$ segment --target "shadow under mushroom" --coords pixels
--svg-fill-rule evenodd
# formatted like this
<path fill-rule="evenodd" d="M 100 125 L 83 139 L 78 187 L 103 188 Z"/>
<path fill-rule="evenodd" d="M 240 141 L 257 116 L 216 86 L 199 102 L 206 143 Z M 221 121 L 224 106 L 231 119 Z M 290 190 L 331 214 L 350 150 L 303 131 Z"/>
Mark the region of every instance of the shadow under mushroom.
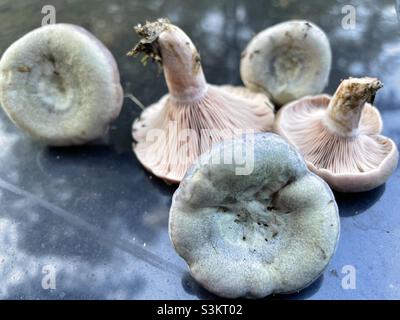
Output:
<path fill-rule="evenodd" d="M 339 213 L 341 217 L 349 217 L 357 215 L 362 213 L 367 210 L 375 204 L 381 197 L 385 191 L 386 185 L 384 184 L 372 190 L 366 192 L 352 193 L 348 193 L 334 192 L 336 201 L 339 208 Z"/>

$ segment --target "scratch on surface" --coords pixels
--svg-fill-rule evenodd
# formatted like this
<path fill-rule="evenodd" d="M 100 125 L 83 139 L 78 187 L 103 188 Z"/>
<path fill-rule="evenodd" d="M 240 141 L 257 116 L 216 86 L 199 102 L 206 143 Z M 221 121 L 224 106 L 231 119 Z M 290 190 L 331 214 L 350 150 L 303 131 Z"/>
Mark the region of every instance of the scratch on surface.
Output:
<path fill-rule="evenodd" d="M 214 243 L 212 241 L 211 244 L 214 250 L 217 255 L 219 254 L 216 248 Z"/>
<path fill-rule="evenodd" d="M 4 189 L 14 194 L 25 198 L 37 204 L 46 209 L 51 213 L 63 219 L 70 224 L 86 231 L 94 235 L 96 239 L 108 246 L 112 247 L 114 246 L 123 251 L 130 254 L 163 271 L 170 272 L 178 276 L 185 272 L 181 267 L 167 261 L 153 253 L 136 244 L 135 244 L 128 240 L 120 238 L 116 238 L 113 234 L 90 224 L 77 216 L 63 209 L 56 206 L 51 203 L 4 180 L 0 178 L 0 188 Z"/>

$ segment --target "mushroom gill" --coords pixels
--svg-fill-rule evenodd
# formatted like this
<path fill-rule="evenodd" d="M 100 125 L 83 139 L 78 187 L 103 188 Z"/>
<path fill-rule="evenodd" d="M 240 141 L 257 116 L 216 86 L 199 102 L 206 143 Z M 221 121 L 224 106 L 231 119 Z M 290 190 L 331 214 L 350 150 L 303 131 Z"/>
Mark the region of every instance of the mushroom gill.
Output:
<path fill-rule="evenodd" d="M 362 191 L 370 189 L 384 183 L 396 166 L 398 154 L 396 146 L 392 140 L 380 135 L 382 128 L 382 121 L 378 110 L 368 102 L 382 86 L 380 80 L 365 77 L 360 79 L 350 78 L 342 82 L 332 98 L 326 95 L 309 96 L 289 104 L 278 113 L 275 125 L 275 131 L 282 135 L 299 149 L 307 161 L 310 169 L 325 178 L 334 189 L 341 191 Z M 349 179 L 354 181 L 349 187 Z"/>
<path fill-rule="evenodd" d="M 146 53 L 146 57 L 154 60 L 162 66 L 169 91 L 164 97 L 144 110 L 142 114 L 133 124 L 134 151 L 141 163 L 154 174 L 169 182 L 180 182 L 189 167 L 199 155 L 210 149 L 213 144 L 223 139 L 242 134 L 249 130 L 256 131 L 264 131 L 271 130 L 274 117 L 273 106 L 265 95 L 252 93 L 246 89 L 229 86 L 218 86 L 207 84 L 201 66 L 199 54 L 188 36 L 180 29 L 164 20 L 159 20 L 155 22 L 148 22 L 143 26 L 136 27 L 136 32 L 143 38 L 129 54 L 134 55 L 140 52 Z"/>

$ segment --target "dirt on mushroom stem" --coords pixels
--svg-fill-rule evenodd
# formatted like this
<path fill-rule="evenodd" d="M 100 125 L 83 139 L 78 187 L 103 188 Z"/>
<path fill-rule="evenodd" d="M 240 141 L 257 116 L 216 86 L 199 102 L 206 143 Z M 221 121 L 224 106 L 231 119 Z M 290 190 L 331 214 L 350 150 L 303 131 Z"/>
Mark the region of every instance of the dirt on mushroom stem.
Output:
<path fill-rule="evenodd" d="M 236 135 L 240 132 L 255 131 L 263 131 L 271 129 L 274 116 L 273 107 L 266 96 L 260 93 L 253 93 L 244 88 L 208 84 L 202 69 L 200 56 L 194 44 L 187 34 L 177 26 L 159 20 L 155 22 L 149 22 L 144 26 L 137 26 L 138 35 L 145 36 L 130 53 L 132 55 L 143 52 L 161 64 L 169 93 L 144 110 L 141 118 L 134 122 L 132 132 L 135 142 L 134 151 L 142 164 L 156 175 L 168 181 L 176 183 L 182 179 L 188 168 L 199 155 L 209 149 L 212 144 L 222 140 Z M 159 138 L 149 143 L 146 137 L 157 132 Z"/>
<path fill-rule="evenodd" d="M 142 38 L 139 42 L 128 55 L 135 55 L 143 51 L 145 55 L 142 61 L 145 64 L 150 59 L 156 62 L 162 67 L 169 91 L 171 97 L 181 102 L 191 101 L 202 98 L 205 94 L 207 90 L 206 80 L 202 71 L 200 56 L 196 48 L 189 37 L 179 28 L 170 23 L 164 19 L 160 19 L 154 22 L 147 22 L 144 26 L 138 25 L 135 29 L 138 34 Z"/>
<path fill-rule="evenodd" d="M 160 72 L 162 65 L 162 59 L 160 47 L 157 40 L 160 33 L 164 31 L 169 23 L 169 19 L 159 19 L 154 22 L 147 21 L 143 26 L 139 24 L 133 28 L 140 38 L 141 37 L 140 41 L 135 45 L 133 49 L 126 54 L 133 57 L 140 53 L 144 53 L 144 57 L 141 61 L 145 66 L 150 58 L 153 62 L 157 62 L 160 67 Z"/>
<path fill-rule="evenodd" d="M 361 114 L 366 102 L 371 101 L 374 97 L 377 91 L 383 87 L 383 84 L 376 78 L 365 77 L 363 78 L 350 78 L 342 81 L 336 91 L 329 104 L 327 112 L 327 126 L 336 133 L 345 136 L 352 136 L 358 127 L 361 116 Z"/>

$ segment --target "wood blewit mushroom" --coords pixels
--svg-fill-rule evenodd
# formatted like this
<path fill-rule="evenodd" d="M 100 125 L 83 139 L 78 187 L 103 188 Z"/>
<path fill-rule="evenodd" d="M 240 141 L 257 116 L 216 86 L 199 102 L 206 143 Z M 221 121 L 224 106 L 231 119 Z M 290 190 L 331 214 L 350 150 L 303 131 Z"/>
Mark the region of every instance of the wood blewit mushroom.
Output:
<path fill-rule="evenodd" d="M 129 54 L 134 55 L 141 52 L 162 65 L 169 92 L 157 102 L 146 108 L 132 126 L 132 134 L 135 141 L 133 149 L 139 161 L 154 174 L 168 182 L 176 183 L 180 182 L 189 167 L 199 155 L 209 150 L 213 144 L 227 138 L 240 134 L 247 130 L 266 131 L 273 129 L 274 109 L 267 96 L 261 93 L 254 93 L 245 88 L 213 85 L 207 83 L 201 66 L 200 55 L 189 37 L 178 27 L 163 19 L 136 26 L 136 31 L 142 39 Z"/>
<path fill-rule="evenodd" d="M 102 43 L 86 30 L 79 26 L 68 24 L 55 24 L 41 27 L 30 32 L 11 45 L 4 53 L 0 61 L 0 103 L 6 113 L 15 124 L 33 137 L 49 145 L 60 146 L 82 144 L 100 137 L 106 132 L 110 123 L 118 116 L 122 106 L 123 95 L 118 68 L 115 60 L 111 53 Z"/>
<path fill-rule="evenodd" d="M 310 169 L 321 177 L 335 190 L 343 192 L 359 192 L 371 190 L 385 183 L 397 166 L 399 156 L 397 147 L 394 141 L 382 135 L 382 120 L 378 109 L 368 102 L 374 99 L 376 92 L 383 86 L 379 79 L 368 77 L 362 78 L 351 78 L 343 80 L 332 97 L 325 95 L 308 96 L 288 104 L 279 110 L 274 126 L 274 131 L 296 146 L 305 159 Z"/>
<path fill-rule="evenodd" d="M 324 89 L 328 82 L 331 66 L 332 55 L 329 41 L 325 33 L 317 26 L 310 21 L 302 20 L 292 20 L 269 27 L 257 34 L 249 43 L 242 54 L 240 68 L 241 78 L 246 87 L 254 91 L 266 93 L 278 106 L 310 94 L 318 94 Z"/>
<path fill-rule="evenodd" d="M 186 261 L 194 278 L 208 290 L 222 297 L 234 298 L 238 297 L 259 298 L 275 293 L 291 293 L 306 287 L 319 277 L 329 262 L 335 251 L 339 236 L 340 224 L 336 202 L 328 185 L 320 178 L 309 171 L 303 159 L 296 149 L 279 136 L 269 133 L 259 133 L 255 135 L 245 135 L 240 138 L 225 141 L 213 147 L 211 151 L 202 155 L 186 175 L 174 195 L 170 211 L 169 230 L 170 237 L 176 250 Z M 237 170 L 246 162 L 251 162 L 251 169 L 245 175 Z M 240 156 L 230 158 L 228 154 Z"/>

